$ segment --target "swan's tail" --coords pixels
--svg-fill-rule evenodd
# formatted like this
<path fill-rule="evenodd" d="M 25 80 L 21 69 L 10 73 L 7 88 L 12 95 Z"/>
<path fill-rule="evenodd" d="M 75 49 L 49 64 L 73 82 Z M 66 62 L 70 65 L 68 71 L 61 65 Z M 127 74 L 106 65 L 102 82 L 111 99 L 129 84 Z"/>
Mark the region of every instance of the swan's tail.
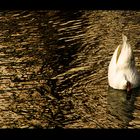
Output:
<path fill-rule="evenodd" d="M 123 33 L 122 36 L 123 43 L 126 42 L 127 42 L 127 35 L 126 37 Z"/>

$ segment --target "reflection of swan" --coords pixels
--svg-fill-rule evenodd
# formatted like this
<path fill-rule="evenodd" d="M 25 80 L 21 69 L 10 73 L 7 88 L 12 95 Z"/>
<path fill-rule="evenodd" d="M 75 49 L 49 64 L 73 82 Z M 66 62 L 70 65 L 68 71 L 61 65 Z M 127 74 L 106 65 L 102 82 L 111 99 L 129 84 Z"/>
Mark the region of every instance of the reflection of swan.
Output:
<path fill-rule="evenodd" d="M 134 90 L 133 90 L 131 94 L 129 94 L 125 91 L 117 90 L 110 88 L 108 90 L 107 103 L 108 101 L 108 119 L 111 120 L 113 126 L 114 125 L 122 128 L 123 127 L 127 127 L 129 123 L 133 118 L 133 116 L 132 112 L 134 111 L 134 107 L 135 97 L 138 91 L 136 90 L 138 89 Z M 128 100 L 128 96 L 130 96 L 129 98 Z"/>
<path fill-rule="evenodd" d="M 128 90 L 128 92 L 131 88 L 135 88 L 139 86 L 140 84 L 140 76 L 135 66 L 135 62 L 132 49 L 130 45 L 127 41 L 127 37 L 124 35 L 122 35 L 123 42 L 122 44 L 118 46 L 113 55 L 109 65 L 108 74 L 108 80 L 109 84 L 112 88 L 117 89 Z"/>

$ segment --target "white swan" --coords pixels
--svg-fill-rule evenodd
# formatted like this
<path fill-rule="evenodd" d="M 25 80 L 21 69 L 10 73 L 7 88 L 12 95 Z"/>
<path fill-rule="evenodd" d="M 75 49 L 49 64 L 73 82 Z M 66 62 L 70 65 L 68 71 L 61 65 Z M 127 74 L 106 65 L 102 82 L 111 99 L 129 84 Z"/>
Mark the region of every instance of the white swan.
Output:
<path fill-rule="evenodd" d="M 123 43 L 117 47 L 113 55 L 108 68 L 108 80 L 110 87 L 114 88 L 115 89 L 125 90 L 129 91 L 133 88 L 135 88 L 139 86 L 140 84 L 140 75 L 137 70 L 135 66 L 135 62 L 133 53 L 132 49 L 130 45 L 127 41 L 127 37 L 124 35 L 122 35 Z"/>

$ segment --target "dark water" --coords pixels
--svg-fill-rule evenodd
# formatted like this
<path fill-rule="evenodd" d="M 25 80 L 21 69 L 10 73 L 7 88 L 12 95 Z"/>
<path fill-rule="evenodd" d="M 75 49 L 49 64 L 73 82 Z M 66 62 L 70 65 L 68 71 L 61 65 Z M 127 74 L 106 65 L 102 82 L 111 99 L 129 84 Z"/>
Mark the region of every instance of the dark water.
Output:
<path fill-rule="evenodd" d="M 0 128 L 53 128 L 57 127 L 66 128 L 139 128 L 140 121 L 139 120 L 139 89 L 133 90 L 131 94 L 122 91 L 114 90 L 108 87 L 107 72 L 110 59 L 115 49 L 121 41 L 121 37 L 122 33 L 128 36 L 130 43 L 133 47 L 134 52 L 138 69 L 140 69 L 139 57 L 139 50 L 140 30 L 139 28 L 140 12 L 136 11 L 63 11 L 57 11 L 0 11 L 0 66 L 0 91 L 4 94 L 0 94 L 0 107 L 1 111 L 0 115 L 1 119 L 0 124 Z"/>

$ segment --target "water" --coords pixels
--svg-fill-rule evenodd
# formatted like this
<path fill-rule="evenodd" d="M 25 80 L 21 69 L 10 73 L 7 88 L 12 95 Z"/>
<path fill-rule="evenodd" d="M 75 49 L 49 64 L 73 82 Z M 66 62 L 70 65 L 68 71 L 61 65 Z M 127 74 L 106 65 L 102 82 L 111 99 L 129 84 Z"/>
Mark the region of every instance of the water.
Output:
<path fill-rule="evenodd" d="M 109 63 L 112 55 L 119 43 L 121 43 L 121 36 L 123 32 L 127 36 L 129 41 L 133 48 L 136 61 L 137 68 L 140 69 L 139 57 L 139 26 L 140 12 L 136 11 L 73 11 L 51 11 L 5 11 L 1 12 L 0 19 L 0 75 L 1 73 L 0 82 L 0 103 L 1 115 L 0 127 L 5 128 L 53 128 L 57 127 L 66 128 L 139 128 L 139 89 L 133 90 L 131 94 L 109 88 L 107 78 L 107 72 Z"/>

